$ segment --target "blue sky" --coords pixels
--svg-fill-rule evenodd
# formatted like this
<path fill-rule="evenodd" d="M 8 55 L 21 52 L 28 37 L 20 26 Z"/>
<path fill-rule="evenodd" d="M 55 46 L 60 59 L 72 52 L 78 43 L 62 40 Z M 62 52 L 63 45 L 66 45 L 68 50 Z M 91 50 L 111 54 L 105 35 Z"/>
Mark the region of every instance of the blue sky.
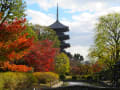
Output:
<path fill-rule="evenodd" d="M 85 57 L 86 61 L 87 59 L 86 55 L 87 56 L 89 48 L 93 45 L 94 35 L 95 28 L 95 24 L 98 22 L 98 18 L 109 13 L 120 12 L 120 0 L 30 0 L 26 0 L 27 2 L 27 7 L 26 12 L 28 20 L 34 24 L 38 24 L 46 26 L 48 26 L 55 22 L 56 18 L 56 7 L 57 1 L 59 2 L 59 16 L 60 22 L 61 22 L 66 25 L 69 26 L 70 30 L 70 32 L 66 33 L 70 35 L 70 40 L 66 41 L 67 42 L 71 44 L 71 47 L 67 49 L 67 51 L 73 53 L 71 54 L 78 53 L 79 53 Z"/>

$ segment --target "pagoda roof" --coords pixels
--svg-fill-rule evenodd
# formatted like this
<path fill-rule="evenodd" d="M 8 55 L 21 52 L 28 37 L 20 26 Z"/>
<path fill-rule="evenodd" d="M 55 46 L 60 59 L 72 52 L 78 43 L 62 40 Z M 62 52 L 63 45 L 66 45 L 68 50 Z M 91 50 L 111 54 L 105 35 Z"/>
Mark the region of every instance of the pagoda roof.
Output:
<path fill-rule="evenodd" d="M 64 25 L 57 20 L 56 21 L 56 22 L 49 26 L 50 28 L 55 29 L 68 29 L 68 26 Z"/>

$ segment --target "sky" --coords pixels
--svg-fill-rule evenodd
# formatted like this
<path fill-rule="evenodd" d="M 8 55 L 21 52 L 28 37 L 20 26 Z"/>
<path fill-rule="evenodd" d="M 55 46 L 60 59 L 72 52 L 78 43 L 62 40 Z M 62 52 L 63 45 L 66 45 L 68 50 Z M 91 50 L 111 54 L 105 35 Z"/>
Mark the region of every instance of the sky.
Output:
<path fill-rule="evenodd" d="M 87 57 L 89 50 L 89 49 L 94 43 L 94 35 L 95 28 L 100 16 L 107 15 L 108 13 L 112 13 L 116 12 L 120 13 L 120 0 L 25 0 L 27 4 L 26 12 L 28 21 L 34 24 L 39 24 L 44 26 L 48 26 L 55 22 L 56 20 L 56 11 L 57 1 L 59 4 L 59 19 L 61 23 L 67 26 L 69 26 L 70 31 L 65 34 L 70 34 L 70 40 L 65 41 L 68 43 L 70 43 L 71 47 L 65 50 L 67 51 L 73 53 L 71 54 L 78 53 L 82 54 L 86 60 L 88 59 Z"/>

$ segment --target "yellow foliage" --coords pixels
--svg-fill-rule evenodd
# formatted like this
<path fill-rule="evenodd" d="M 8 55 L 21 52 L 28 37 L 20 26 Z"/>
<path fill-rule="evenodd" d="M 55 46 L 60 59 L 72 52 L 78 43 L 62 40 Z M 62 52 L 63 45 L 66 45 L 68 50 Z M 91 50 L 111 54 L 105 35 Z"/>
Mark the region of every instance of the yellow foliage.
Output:
<path fill-rule="evenodd" d="M 37 72 L 33 73 L 33 74 L 37 79 L 39 83 L 47 83 L 55 81 L 59 79 L 59 78 L 58 74 L 51 72 Z"/>

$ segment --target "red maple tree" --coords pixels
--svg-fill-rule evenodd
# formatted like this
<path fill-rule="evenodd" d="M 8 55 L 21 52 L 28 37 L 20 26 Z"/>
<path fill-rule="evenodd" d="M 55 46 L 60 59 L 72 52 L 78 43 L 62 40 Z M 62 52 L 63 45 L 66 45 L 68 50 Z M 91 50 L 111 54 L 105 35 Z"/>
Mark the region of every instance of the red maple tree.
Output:
<path fill-rule="evenodd" d="M 30 66 L 34 67 L 34 71 L 38 72 L 42 72 L 53 71 L 54 69 L 54 58 L 58 50 L 59 49 L 53 48 L 53 42 L 52 42 L 48 40 L 43 40 L 45 41 L 39 41 L 33 44 L 31 48 L 30 47 L 31 51 L 28 55 L 27 54 L 24 58 L 25 60 Z"/>
<path fill-rule="evenodd" d="M 27 35 L 27 33 L 23 35 L 20 33 L 25 30 L 25 26 L 24 24 L 26 21 L 26 19 L 19 19 L 21 20 L 14 19 L 12 23 L 8 23 L 7 21 L 1 24 L 0 25 L 0 64 L 1 62 L 0 67 L 3 68 L 4 68 L 4 70 L 10 69 L 8 70 L 13 71 L 28 71 L 32 70 L 32 69 L 24 65 L 15 65 L 14 62 L 16 60 L 20 60 L 20 58 L 21 58 L 28 53 L 29 49 L 32 44 L 33 40 L 33 38 L 27 38 L 28 33 Z M 26 70 L 27 69 L 22 70 L 24 69 L 20 69 L 20 68 L 24 67 L 28 69 Z M 7 66 L 6 64 L 7 62 Z"/>
<path fill-rule="evenodd" d="M 103 69 L 104 65 L 102 65 L 97 61 L 96 63 L 92 65 L 92 69 L 94 73 L 99 72 Z"/>

